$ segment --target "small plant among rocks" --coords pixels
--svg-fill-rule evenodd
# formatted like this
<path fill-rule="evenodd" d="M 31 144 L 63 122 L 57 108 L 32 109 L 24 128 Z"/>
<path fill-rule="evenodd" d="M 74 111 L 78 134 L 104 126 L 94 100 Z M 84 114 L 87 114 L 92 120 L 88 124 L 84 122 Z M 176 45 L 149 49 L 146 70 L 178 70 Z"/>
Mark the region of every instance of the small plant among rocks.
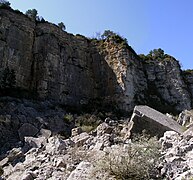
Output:
<path fill-rule="evenodd" d="M 4 172 L 2 167 L 0 165 L 0 176 L 3 175 Z M 1 180 L 1 176 L 0 178 Z"/>
<path fill-rule="evenodd" d="M 157 169 L 156 168 L 156 167 L 159 163 L 160 153 L 159 148 L 160 150 L 160 146 L 156 138 L 150 138 L 146 136 L 143 135 L 143 136 L 135 138 L 134 142 L 132 143 L 113 147 L 107 151 L 106 156 L 105 154 L 97 164 L 96 162 L 96 171 L 100 171 L 103 173 L 108 172 L 109 176 L 113 176 L 117 179 L 123 180 L 130 179 L 134 180 L 141 179 L 158 179 L 157 175 L 159 174 Z"/>
<path fill-rule="evenodd" d="M 75 121 L 75 125 L 78 127 L 81 127 L 83 131 L 88 132 L 92 131 L 92 130 L 96 129 L 97 126 L 102 122 L 100 118 L 95 115 L 89 114 L 83 114 L 85 115 L 81 115 L 77 117 Z"/>
<path fill-rule="evenodd" d="M 73 122 L 74 119 L 72 114 L 68 113 L 70 114 L 66 114 L 64 117 L 64 121 L 67 123 L 69 123 Z"/>

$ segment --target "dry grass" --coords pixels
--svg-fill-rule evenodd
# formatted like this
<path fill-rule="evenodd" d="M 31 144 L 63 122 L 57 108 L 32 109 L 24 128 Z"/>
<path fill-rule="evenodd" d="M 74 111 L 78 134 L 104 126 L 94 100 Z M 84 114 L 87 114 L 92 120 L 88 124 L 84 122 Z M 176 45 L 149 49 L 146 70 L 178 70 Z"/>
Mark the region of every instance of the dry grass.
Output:
<path fill-rule="evenodd" d="M 123 180 L 130 179 L 134 180 L 141 179 L 150 179 L 157 174 L 159 173 L 154 171 L 156 170 L 155 166 L 159 163 L 160 152 L 159 151 L 160 147 L 156 138 L 151 138 L 141 137 L 135 142 L 127 145 L 123 145 L 117 146 L 118 147 L 112 149 L 99 161 L 95 164 L 96 168 L 96 171 L 100 171 L 102 173 L 107 173 L 108 171 L 109 177 L 112 176 L 119 180 Z"/>

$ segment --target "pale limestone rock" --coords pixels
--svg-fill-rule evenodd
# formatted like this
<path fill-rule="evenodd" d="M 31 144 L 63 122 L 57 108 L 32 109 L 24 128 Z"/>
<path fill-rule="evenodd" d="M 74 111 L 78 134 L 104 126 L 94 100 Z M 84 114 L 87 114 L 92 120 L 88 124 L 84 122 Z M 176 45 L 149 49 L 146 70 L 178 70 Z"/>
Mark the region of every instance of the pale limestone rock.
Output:
<path fill-rule="evenodd" d="M 46 138 L 44 137 L 40 137 L 36 138 L 32 137 L 25 137 L 25 143 L 28 145 L 32 148 L 40 148 L 46 145 Z"/>
<path fill-rule="evenodd" d="M 162 158 L 163 162 L 161 172 L 163 174 L 168 178 L 177 179 L 179 180 L 184 178 L 188 179 L 193 176 L 193 149 L 193 137 L 191 138 L 187 138 L 187 136 L 180 135 L 173 131 L 169 131 L 165 132 L 164 137 L 159 140 L 162 142 L 162 152 L 163 156 Z"/>
<path fill-rule="evenodd" d="M 191 95 L 191 99 L 193 99 L 193 71 L 189 70 L 185 70 L 184 72 L 183 70 L 183 77 L 188 87 L 188 89 Z"/>
<path fill-rule="evenodd" d="M 180 113 L 177 121 L 179 124 L 188 128 L 193 122 L 193 112 L 186 110 L 185 110 Z"/>
<path fill-rule="evenodd" d="M 112 132 L 113 128 L 106 123 L 104 123 L 100 124 L 97 128 L 97 136 L 102 136 L 104 134 L 110 134 Z"/>
<path fill-rule="evenodd" d="M 131 132 L 131 131 L 133 127 L 134 122 L 132 121 L 131 121 L 126 125 L 124 126 L 120 133 L 120 134 L 123 138 L 124 142 L 125 141 L 130 138 Z"/>
<path fill-rule="evenodd" d="M 0 66 L 3 70 L 7 66 L 16 72 L 16 85 L 27 90 L 32 90 L 38 93 L 41 98 L 46 99 L 50 99 L 70 105 L 75 106 L 85 105 L 93 99 L 102 98 L 103 102 L 114 104 L 122 110 L 131 112 L 135 105 L 144 103 L 159 102 L 163 109 L 165 107 L 177 111 L 181 111 L 185 109 L 190 109 L 191 105 L 193 88 L 192 73 L 186 73 L 182 75 L 179 63 L 172 57 L 163 58 L 161 61 L 158 59 L 143 61 L 140 58 L 130 46 L 126 47 L 110 38 L 103 42 L 102 47 L 100 42 L 94 42 L 82 36 L 74 36 L 66 32 L 61 31 L 58 27 L 50 23 L 41 23 L 32 21 L 27 17 L 9 10 L 1 9 L 1 18 L 0 28 L 1 32 L 0 49 L 0 56 L 2 60 Z"/>
<path fill-rule="evenodd" d="M 180 134 L 184 131 L 182 131 L 182 126 L 180 126 L 177 122 L 163 114 L 147 106 L 135 106 L 132 116 L 130 121 L 134 123 L 133 125 L 132 132 L 139 133 L 145 130 L 150 134 L 153 136 L 157 136 L 159 137 L 163 136 L 164 132 L 169 131 L 175 131 Z"/>
<path fill-rule="evenodd" d="M 65 142 L 65 141 L 62 140 L 56 137 L 51 137 L 48 139 L 48 143 L 46 145 L 46 152 L 50 154 L 58 154 L 63 152 L 63 154 L 66 150 L 67 146 Z"/>
<path fill-rule="evenodd" d="M 2 167 L 6 165 L 7 163 L 8 165 L 9 159 L 10 158 L 6 157 L 0 161 L 0 167 Z"/>
<path fill-rule="evenodd" d="M 89 137 L 88 133 L 84 132 L 80 134 L 71 138 L 71 139 L 75 144 L 75 146 L 80 147 L 78 146 L 83 146 L 83 145 L 86 141 L 87 140 L 88 140 L 90 136 Z"/>
<path fill-rule="evenodd" d="M 175 111 L 180 112 L 185 109 L 190 109 L 191 107 L 191 99 L 190 94 L 187 89 L 188 89 L 187 85 L 184 80 L 183 76 L 181 75 L 181 71 L 180 66 L 178 61 L 174 58 L 170 56 L 171 57 L 164 57 L 160 59 L 148 59 L 145 63 L 144 69 L 146 74 L 147 74 L 148 92 L 148 98 L 147 100 L 151 106 L 165 112 L 172 112 L 170 111 L 177 112 Z"/>
<path fill-rule="evenodd" d="M 193 126 L 192 126 L 183 132 L 183 136 L 189 138 L 193 137 Z"/>
<path fill-rule="evenodd" d="M 35 176 L 34 178 L 33 175 L 31 173 L 27 173 L 23 175 L 22 174 L 21 180 L 34 180 Z"/>
<path fill-rule="evenodd" d="M 68 180 L 78 180 L 83 179 L 88 180 L 86 179 L 91 179 L 91 175 L 90 174 L 92 170 L 92 165 L 91 163 L 82 161 L 76 168 L 74 171 L 72 171 L 70 175 L 67 179 Z"/>
<path fill-rule="evenodd" d="M 65 159 L 61 158 L 57 158 L 56 160 L 55 158 L 55 166 L 57 167 L 61 167 L 66 168 L 66 164 Z"/>
<path fill-rule="evenodd" d="M 181 137 L 179 137 L 178 133 L 177 133 L 173 131 L 167 131 L 163 134 L 165 135 L 161 138 L 160 139 L 161 144 L 162 142 L 162 146 L 163 150 L 168 149 L 173 147 L 173 145 L 178 143 L 181 139 Z"/>
<path fill-rule="evenodd" d="M 17 159 L 20 158 L 24 157 L 24 155 L 21 148 L 13 148 L 10 152 L 9 150 L 8 156 L 7 156 L 9 160 L 9 162 L 12 162 Z"/>
<path fill-rule="evenodd" d="M 76 127 L 78 128 L 74 128 L 71 130 L 71 134 L 72 138 L 74 136 L 76 136 L 82 133 L 82 128 L 80 127 Z"/>
<path fill-rule="evenodd" d="M 46 129 L 44 129 L 42 128 L 39 133 L 40 138 L 41 137 L 45 137 L 43 138 L 47 139 L 51 136 L 52 132 L 50 130 Z"/>

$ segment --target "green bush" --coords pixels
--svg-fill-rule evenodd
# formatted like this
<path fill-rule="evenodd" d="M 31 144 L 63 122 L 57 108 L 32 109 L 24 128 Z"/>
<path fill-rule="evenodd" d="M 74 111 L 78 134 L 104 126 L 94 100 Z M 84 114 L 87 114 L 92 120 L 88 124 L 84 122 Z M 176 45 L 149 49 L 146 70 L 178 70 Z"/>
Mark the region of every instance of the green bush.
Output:
<path fill-rule="evenodd" d="M 58 27 L 63 31 L 67 30 L 66 29 L 66 27 L 63 22 L 59 22 L 61 23 L 58 23 Z"/>
<path fill-rule="evenodd" d="M 15 13 L 23 15 L 23 13 L 19 10 L 18 9 L 14 10 Z"/>
<path fill-rule="evenodd" d="M 25 14 L 26 14 L 30 19 L 35 20 L 39 17 L 37 15 L 38 13 L 36 9 L 31 9 L 27 10 Z"/>
<path fill-rule="evenodd" d="M 4 172 L 2 167 L 0 165 L 0 176 L 3 175 Z"/>
<path fill-rule="evenodd" d="M 182 70 L 183 75 L 192 75 L 193 74 L 193 70 L 192 69 L 188 69 L 183 71 Z"/>
<path fill-rule="evenodd" d="M 158 173 L 156 170 L 156 165 L 158 165 L 160 156 L 160 146 L 156 138 L 150 138 L 143 136 L 139 138 L 134 142 L 125 146 L 126 145 L 121 145 L 116 147 L 116 148 L 111 149 L 101 160 L 96 163 L 96 169 L 102 173 L 108 172 L 109 176 L 113 176 L 117 179 L 123 180 L 130 179 L 134 180 L 139 179 L 149 179 L 153 178 L 153 180 Z"/>
<path fill-rule="evenodd" d="M 5 9 L 10 10 L 11 8 L 11 7 L 5 4 L 1 4 L 0 2 L 0 9 Z"/>
<path fill-rule="evenodd" d="M 100 118 L 94 115 L 90 114 L 86 114 L 78 116 L 75 120 L 75 124 L 77 127 L 81 127 L 83 131 L 87 132 L 91 132 L 89 131 L 93 130 L 102 122 Z"/>
<path fill-rule="evenodd" d="M 73 122 L 74 118 L 72 114 L 66 114 L 64 117 L 64 121 L 67 123 L 69 123 Z"/>

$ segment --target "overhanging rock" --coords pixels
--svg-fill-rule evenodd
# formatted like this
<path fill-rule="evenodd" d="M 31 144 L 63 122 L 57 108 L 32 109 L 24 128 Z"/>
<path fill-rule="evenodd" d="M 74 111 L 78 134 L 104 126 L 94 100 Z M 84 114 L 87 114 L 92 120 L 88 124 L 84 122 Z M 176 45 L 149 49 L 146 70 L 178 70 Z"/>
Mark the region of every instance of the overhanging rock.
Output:
<path fill-rule="evenodd" d="M 146 130 L 147 133 L 153 136 L 157 136 L 159 137 L 163 136 L 164 132 L 169 131 L 174 131 L 180 134 L 182 133 L 182 126 L 177 123 L 177 122 L 165 115 L 147 106 L 135 106 L 131 119 L 134 123 L 133 127 L 131 131 L 133 133 L 140 133 L 144 130 Z"/>

